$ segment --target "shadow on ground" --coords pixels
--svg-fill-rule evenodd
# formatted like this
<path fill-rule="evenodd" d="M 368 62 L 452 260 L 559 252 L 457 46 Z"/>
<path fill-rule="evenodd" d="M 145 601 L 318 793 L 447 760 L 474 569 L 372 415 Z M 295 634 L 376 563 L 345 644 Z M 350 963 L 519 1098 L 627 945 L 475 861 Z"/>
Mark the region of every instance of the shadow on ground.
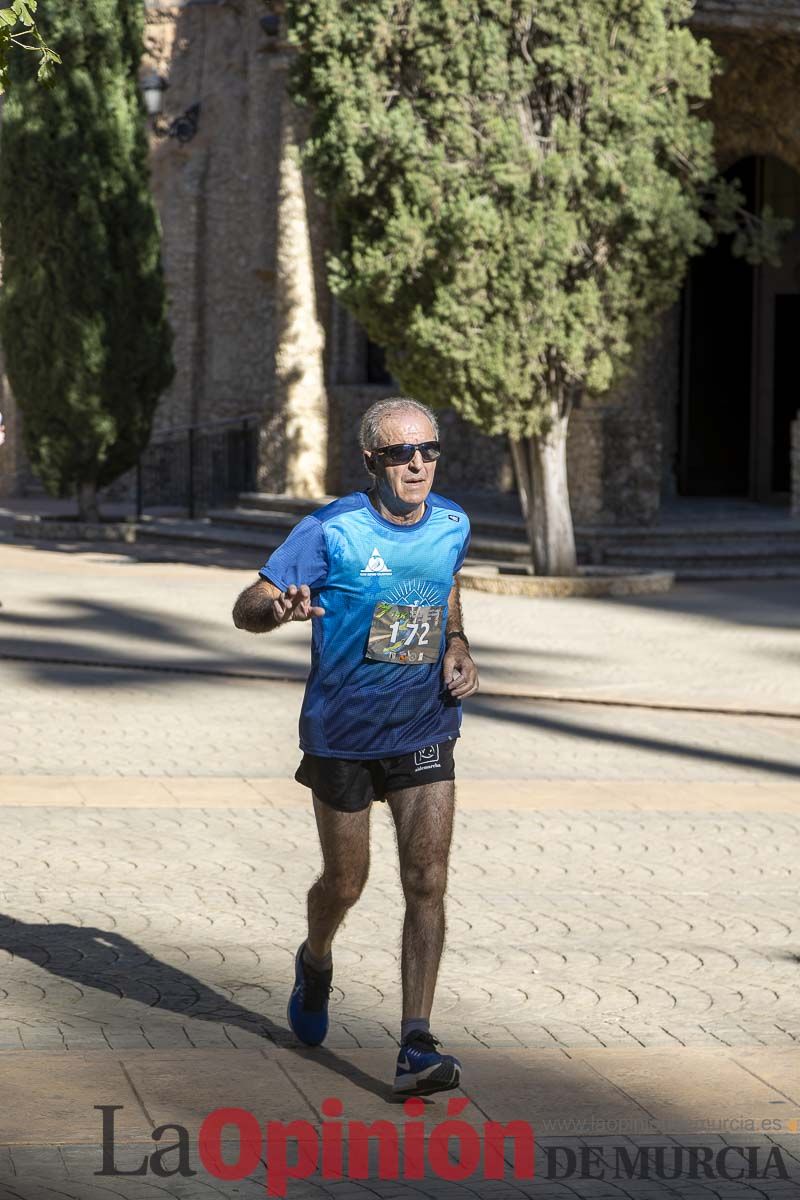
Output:
<path fill-rule="evenodd" d="M 196 543 L 178 543 L 171 541 L 137 541 L 133 543 L 54 540 L 32 540 L 0 534 L 0 543 L 44 553 L 56 551 L 67 554 L 95 555 L 103 558 L 118 559 L 121 571 L 128 564 L 146 563 L 177 564 L 214 567 L 239 571 L 252 569 L 254 577 L 268 556 L 268 551 L 261 552 L 256 548 Z"/>
<path fill-rule="evenodd" d="M 219 621 L 204 619 L 192 614 L 146 612 L 134 604 L 86 600 L 67 595 L 44 600 L 52 615 L 35 614 L 7 607 L 0 609 L 0 658 L 25 663 L 32 681 L 53 685 L 79 686 L 84 683 L 111 687 L 135 682 L 134 671 L 145 671 L 165 683 L 194 675 L 214 675 L 259 680 L 305 682 L 309 669 L 306 646 L 300 662 L 288 644 L 240 634 L 242 652 L 240 656 L 218 642 L 221 629 L 233 631 L 229 611 L 221 612 Z M 510 650 L 485 645 L 475 638 L 473 645 L 485 669 L 501 671 L 506 684 L 528 683 L 533 668 L 540 684 L 547 684 L 549 676 L 541 664 L 548 661 L 556 663 L 567 657 L 574 661 L 590 663 L 593 656 L 575 652 L 568 655 L 533 646 L 520 646 Z M 104 669 L 89 675 L 79 669 L 92 666 Z M 177 648 L 185 653 L 174 654 L 171 648 Z"/>
<path fill-rule="evenodd" d="M 167 1009 L 183 1016 L 235 1026 L 272 1041 L 285 1041 L 285 1032 L 262 1015 L 235 1004 L 194 977 L 157 960 L 132 941 L 113 932 L 64 924 L 33 924 L 0 914 L 0 948 L 99 994 L 133 1000 L 150 1009 Z M 678 1179 L 674 1170 L 665 1175 L 635 1174 L 633 1170 L 609 1175 L 606 1186 L 595 1189 L 596 1167 L 605 1150 L 613 1164 L 616 1145 L 624 1147 L 628 1163 L 637 1158 L 639 1147 L 712 1145 L 705 1162 L 728 1142 L 728 1138 L 690 1132 L 686 1135 L 657 1132 L 661 1120 L 671 1127 L 696 1124 L 696 1111 L 682 1117 L 680 1100 L 660 1120 L 640 1103 L 636 1115 L 644 1129 L 646 1117 L 651 1121 L 649 1132 L 594 1134 L 592 1165 L 565 1179 L 564 1165 L 573 1154 L 573 1170 L 587 1138 L 569 1132 L 537 1139 L 536 1159 L 546 1159 L 546 1174 L 537 1162 L 537 1183 L 511 1179 L 513 1149 L 504 1147 L 504 1179 L 489 1183 L 472 1169 L 473 1180 L 458 1174 L 442 1180 L 429 1169 L 399 1190 L 400 1169 L 389 1177 L 389 1188 L 379 1182 L 372 1160 L 364 1190 L 352 1180 L 342 1185 L 348 1197 L 401 1196 L 457 1200 L 488 1196 L 545 1196 L 623 1196 L 652 1200 L 661 1196 L 722 1195 L 715 1185 L 698 1190 L 693 1186 L 698 1174 L 680 1157 L 681 1176 L 689 1190 L 661 1181 Z M 10 1146 L 0 1166 L 0 1194 L 20 1200 L 88 1200 L 113 1194 L 91 1185 L 98 1172 L 100 1147 L 96 1144 L 68 1147 L 66 1160 L 53 1146 Z M 565 1079 L 560 1058 L 551 1065 L 538 1055 L 535 1064 L 506 1054 L 498 1064 L 508 1096 L 520 1098 L 522 1119 L 538 1121 L 531 1110 L 541 1113 L 543 1097 L 552 1096 L 558 1112 L 575 1112 L 578 1125 L 596 1115 L 587 1110 L 587 1070 L 579 1064 L 571 1079 Z M 758 1175 L 766 1184 L 747 1182 L 746 1193 L 768 1197 L 796 1195 L 797 1161 L 785 1136 L 747 1134 L 747 1145 L 759 1145 L 763 1171 L 774 1146 L 784 1144 L 783 1176 L 776 1188 L 774 1176 Z M 322 1046 L 312 1051 L 316 1063 L 386 1103 L 392 1099 L 388 1085 Z M 202 1173 L 193 1185 L 183 1178 L 158 1187 L 158 1195 L 198 1198 L 206 1195 L 210 1180 Z M 210 1185 L 214 1195 L 263 1195 L 263 1156 L 247 1182 L 232 1174 L 238 1182 L 231 1193 Z M 340 1194 L 323 1183 L 316 1160 L 311 1162 L 303 1197 Z M 609 1094 L 618 1086 L 595 1063 L 589 1088 L 604 1087 Z M 154 1147 L 136 1142 L 125 1144 L 126 1161 L 137 1161 Z M 470 1094 L 479 1113 L 487 1120 L 498 1119 L 478 1089 Z M 138 1194 L 120 1186 L 115 1176 L 113 1196 Z M 142 1180 L 143 1196 L 155 1195 L 147 1180 Z M 257 1178 L 262 1190 L 248 1187 Z M 394 1120 L 403 1119 L 395 1106 Z M 93 1019 L 102 1025 L 102 1014 Z"/>
<path fill-rule="evenodd" d="M 307 1050 L 296 1042 L 287 1027 L 278 1025 L 264 1015 L 240 1005 L 188 973 L 157 959 L 133 941 L 117 932 L 63 923 L 28 923 L 0 912 L 0 947 L 16 959 L 25 959 L 43 969 L 84 989 L 106 994 L 116 1000 L 133 1000 L 147 1009 L 172 1012 L 191 1019 L 213 1022 L 242 1030 L 303 1054 Z M 319 1047 L 314 1050 L 317 1060 L 328 1069 L 367 1091 L 387 1101 L 394 1100 L 388 1083 L 370 1076 L 329 1049 Z M 93 1024 L 114 1024 L 113 1011 L 92 1017 Z M 186 1030 L 187 1044 L 191 1044 L 190 1032 Z"/>
<path fill-rule="evenodd" d="M 669 593 L 626 597 L 608 597 L 598 600 L 599 604 L 611 604 L 625 608 L 640 608 L 659 613 L 685 615 L 692 618 L 744 627 L 780 629 L 800 629 L 800 579 L 775 579 L 771 580 L 723 580 L 691 583 L 687 582 L 678 583 Z"/>
<path fill-rule="evenodd" d="M 479 695 L 469 701 L 471 713 L 502 723 L 509 723 L 570 739 L 575 739 L 636 748 L 661 756 L 685 758 L 696 762 L 714 763 L 790 777 L 800 777 L 800 754 L 796 762 L 776 760 L 761 756 L 743 754 L 671 739 L 637 734 L 548 715 L 550 705 L 532 701 L 487 699 Z M 789 728 L 797 725 L 796 718 L 773 718 L 773 722 L 783 719 Z"/>

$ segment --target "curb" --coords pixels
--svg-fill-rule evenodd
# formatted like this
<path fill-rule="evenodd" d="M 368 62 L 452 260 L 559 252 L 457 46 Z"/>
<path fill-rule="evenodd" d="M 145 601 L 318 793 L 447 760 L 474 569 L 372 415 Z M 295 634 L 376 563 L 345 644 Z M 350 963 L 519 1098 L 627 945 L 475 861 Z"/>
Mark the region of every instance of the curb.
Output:
<path fill-rule="evenodd" d="M 516 595 L 537 598 L 628 596 L 666 593 L 673 587 L 676 573 L 666 570 L 645 570 L 634 571 L 609 567 L 581 567 L 576 577 L 547 577 L 513 573 L 489 572 L 484 569 L 464 567 L 459 575 L 462 585 L 466 588 L 496 595 Z"/>
<path fill-rule="evenodd" d="M 800 720 L 800 707 L 772 708 L 762 708 L 755 705 L 728 705 L 723 703 L 658 700 L 654 698 L 621 697 L 608 694 L 589 695 L 562 691 L 551 692 L 520 687 L 513 689 L 491 686 L 479 690 L 478 695 L 482 698 L 516 700 L 583 705 L 613 708 L 626 708 L 725 716 L 770 718 Z"/>
<path fill-rule="evenodd" d="M 131 520 L 122 520 L 95 522 L 82 522 L 76 519 L 53 518 L 36 515 L 22 514 L 14 517 L 12 528 L 13 536 L 33 540 L 46 540 L 59 539 L 91 542 L 96 541 L 111 541 L 132 544 L 137 540 L 137 525 Z"/>

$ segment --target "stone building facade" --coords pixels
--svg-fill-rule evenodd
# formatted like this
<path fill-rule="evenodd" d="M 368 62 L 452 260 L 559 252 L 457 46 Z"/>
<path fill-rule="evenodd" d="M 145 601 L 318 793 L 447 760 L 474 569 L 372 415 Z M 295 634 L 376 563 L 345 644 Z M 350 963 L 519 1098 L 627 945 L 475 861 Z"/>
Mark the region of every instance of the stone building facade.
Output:
<path fill-rule="evenodd" d="M 257 416 L 261 427 L 259 482 L 262 490 L 308 495 L 346 490 L 364 479 L 353 436 L 360 414 L 370 401 L 393 390 L 362 330 L 328 294 L 323 258 L 329 233 L 327 212 L 298 168 L 299 117 L 285 90 L 291 51 L 267 18 L 281 7 L 263 0 L 147 0 L 145 71 L 156 71 L 169 85 L 151 135 L 153 187 L 161 215 L 177 370 L 174 383 L 159 405 L 158 430 Z M 789 423 L 799 406 L 787 392 L 788 342 L 800 292 L 800 242 L 791 238 L 781 268 L 744 268 L 733 290 L 722 266 L 691 277 L 683 301 L 663 317 L 658 335 L 645 347 L 634 370 L 610 398 L 585 404 L 572 415 L 569 445 L 570 482 L 574 514 L 578 524 L 648 523 L 657 519 L 664 502 L 679 494 L 742 495 L 763 501 L 788 501 Z M 800 216 L 800 188 L 793 188 L 794 172 L 800 180 L 800 119 L 791 98 L 800 82 L 800 0 L 700 0 L 694 20 L 697 30 L 712 39 L 728 68 L 716 83 L 711 109 L 721 167 L 746 170 L 756 204 L 776 198 L 788 214 Z M 513 502 L 514 483 L 505 440 L 485 438 L 448 410 L 441 415 L 450 452 L 441 462 L 441 486 L 457 493 L 478 493 L 498 504 Z M 0 494 L 17 494 L 30 485 L 12 399 L 5 384 L 0 403 L 10 435 L 0 459 Z M 723 348 L 726 318 L 734 322 L 751 348 L 737 363 L 739 378 L 718 383 L 703 356 L 708 327 Z M 189 141 L 165 135 L 174 121 L 197 104 L 197 128 Z M 739 476 L 704 476 L 702 466 L 717 454 L 739 464 Z M 704 300 L 717 294 L 737 295 L 712 322 Z"/>

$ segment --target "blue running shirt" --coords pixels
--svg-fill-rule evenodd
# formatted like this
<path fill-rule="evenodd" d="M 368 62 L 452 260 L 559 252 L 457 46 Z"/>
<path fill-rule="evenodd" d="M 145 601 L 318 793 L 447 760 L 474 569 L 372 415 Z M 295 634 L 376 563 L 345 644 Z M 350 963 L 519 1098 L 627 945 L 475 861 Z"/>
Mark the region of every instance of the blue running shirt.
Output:
<path fill-rule="evenodd" d="M 325 617 L 312 619 L 311 667 L 300 716 L 300 747 L 317 756 L 369 759 L 401 755 L 460 736 L 461 707 L 444 688 L 442 669 L 448 596 L 466 555 L 470 533 L 468 516 L 458 505 L 431 492 L 422 519 L 413 525 L 395 525 L 379 515 L 365 492 L 353 492 L 303 519 L 269 558 L 259 574 L 284 591 L 291 585 L 309 585 L 313 603 L 325 608 Z M 409 665 L 369 660 L 365 655 L 375 605 L 380 599 L 403 605 L 442 605 L 444 609 L 438 662 Z"/>

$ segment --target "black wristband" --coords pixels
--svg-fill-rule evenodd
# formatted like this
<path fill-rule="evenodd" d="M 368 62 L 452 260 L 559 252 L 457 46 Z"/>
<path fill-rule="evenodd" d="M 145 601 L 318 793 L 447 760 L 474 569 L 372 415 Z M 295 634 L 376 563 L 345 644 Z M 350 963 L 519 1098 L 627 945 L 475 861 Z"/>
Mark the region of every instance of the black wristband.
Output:
<path fill-rule="evenodd" d="M 449 648 L 450 641 L 455 638 L 458 638 L 463 641 L 468 651 L 470 648 L 470 644 L 463 630 L 453 630 L 446 633 L 445 640 L 445 644 L 446 648 Z"/>

